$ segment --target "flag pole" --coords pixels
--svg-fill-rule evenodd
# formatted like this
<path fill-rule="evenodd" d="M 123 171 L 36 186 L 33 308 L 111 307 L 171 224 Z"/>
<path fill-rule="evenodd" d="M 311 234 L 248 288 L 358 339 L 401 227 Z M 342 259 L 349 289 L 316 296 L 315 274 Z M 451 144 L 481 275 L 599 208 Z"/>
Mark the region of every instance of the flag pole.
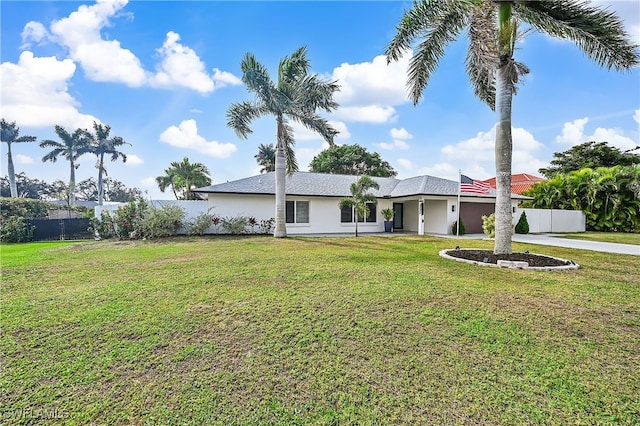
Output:
<path fill-rule="evenodd" d="M 456 209 L 457 213 L 457 217 L 456 226 L 457 224 L 456 235 L 459 240 L 460 234 L 459 236 L 460 228 L 460 207 L 461 187 L 461 171 L 459 168 L 458 188 L 457 201 L 457 205 Z"/>

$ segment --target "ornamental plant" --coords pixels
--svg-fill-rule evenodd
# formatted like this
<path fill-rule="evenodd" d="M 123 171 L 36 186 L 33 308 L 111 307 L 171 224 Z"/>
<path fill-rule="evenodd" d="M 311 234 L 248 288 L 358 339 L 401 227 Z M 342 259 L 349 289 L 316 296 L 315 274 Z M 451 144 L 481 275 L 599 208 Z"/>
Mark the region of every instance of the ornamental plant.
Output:
<path fill-rule="evenodd" d="M 461 218 L 460 220 L 459 235 L 465 235 L 466 232 L 464 224 Z M 457 222 L 458 221 L 454 222 L 451 229 L 451 233 L 454 235 L 456 235 L 458 231 Z"/>
<path fill-rule="evenodd" d="M 525 212 L 522 212 L 522 213 L 515 227 L 515 233 L 518 234 L 528 234 L 529 232 L 529 226 Z"/>
<path fill-rule="evenodd" d="M 493 212 L 491 215 L 487 216 L 482 216 L 483 226 L 482 224 L 483 231 L 488 238 L 494 238 L 495 236 L 495 215 Z"/>
<path fill-rule="evenodd" d="M 17 216 L 12 216 L 7 219 L 2 221 L 0 225 L 0 241 L 4 243 L 17 243 L 31 241 L 33 238 L 33 232 L 35 227 L 27 223 L 25 223 L 24 218 Z"/>

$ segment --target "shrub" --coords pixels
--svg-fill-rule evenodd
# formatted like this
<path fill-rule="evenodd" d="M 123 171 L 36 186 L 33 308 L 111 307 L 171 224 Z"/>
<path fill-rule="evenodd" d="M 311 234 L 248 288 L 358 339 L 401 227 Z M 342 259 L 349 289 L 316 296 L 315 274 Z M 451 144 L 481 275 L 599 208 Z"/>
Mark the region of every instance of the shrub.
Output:
<path fill-rule="evenodd" d="M 31 241 L 33 237 L 33 232 L 35 227 L 26 223 L 25 222 L 23 217 L 16 216 L 12 216 L 7 219 L 2 221 L 0 224 L 0 241 L 7 243 L 17 243 Z"/>
<path fill-rule="evenodd" d="M 115 236 L 114 221 L 111 215 L 107 210 L 103 210 L 99 219 L 94 217 L 90 219 L 90 230 L 98 237 L 102 239 L 107 239 Z"/>
<path fill-rule="evenodd" d="M 212 226 L 214 217 L 207 213 L 202 213 L 190 221 L 187 225 L 187 235 L 202 235 Z"/>
<path fill-rule="evenodd" d="M 464 224 L 461 218 L 460 220 L 459 235 L 465 235 L 466 232 Z M 457 225 L 457 221 L 453 223 L 451 230 L 453 235 L 457 235 L 458 229 Z"/>
<path fill-rule="evenodd" d="M 260 221 L 259 228 L 260 233 L 265 234 L 273 234 L 275 223 L 275 219 L 273 218 L 269 218 L 271 219 L 264 219 Z"/>
<path fill-rule="evenodd" d="M 147 203 L 142 199 L 131 202 L 119 207 L 116 211 L 113 217 L 114 231 L 114 235 L 122 239 L 131 239 L 140 238 L 141 222 L 143 216 L 148 207 Z"/>
<path fill-rule="evenodd" d="M 220 219 L 221 225 L 223 229 L 226 233 L 237 235 L 246 233 L 246 228 L 248 224 L 248 219 L 243 216 L 235 216 L 237 217 L 223 218 Z"/>
<path fill-rule="evenodd" d="M 491 215 L 487 216 L 482 216 L 483 226 L 482 224 L 483 232 L 490 238 L 494 238 L 495 236 L 495 215 L 493 212 Z"/>
<path fill-rule="evenodd" d="M 515 233 L 518 234 L 528 234 L 529 232 L 529 226 L 525 212 L 522 212 L 522 213 L 515 227 Z"/>
<path fill-rule="evenodd" d="M 135 232 L 133 236 L 138 238 L 142 237 L 151 239 L 161 237 L 174 236 L 182 225 L 182 221 L 184 217 L 185 213 L 183 209 L 176 205 L 167 203 L 158 208 L 150 205 L 144 212 L 139 223 L 139 232 Z"/>
<path fill-rule="evenodd" d="M 2 217 L 9 218 L 15 216 L 26 218 L 47 218 L 49 209 L 57 208 L 59 207 L 41 200 L 22 198 L 0 198 L 0 214 Z"/>

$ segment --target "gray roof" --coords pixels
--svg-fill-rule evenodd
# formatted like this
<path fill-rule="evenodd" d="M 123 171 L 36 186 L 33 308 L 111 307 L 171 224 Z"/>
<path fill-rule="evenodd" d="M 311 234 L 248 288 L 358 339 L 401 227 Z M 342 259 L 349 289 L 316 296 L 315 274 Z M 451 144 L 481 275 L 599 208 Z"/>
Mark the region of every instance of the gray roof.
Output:
<path fill-rule="evenodd" d="M 458 182 L 426 175 L 401 180 L 394 178 L 372 177 L 380 186 L 380 190 L 371 190 L 372 194 L 379 198 L 396 198 L 419 195 L 456 196 L 458 189 Z M 286 194 L 294 196 L 310 196 L 343 197 L 350 195 L 349 188 L 352 183 L 356 182 L 359 176 L 303 172 L 295 172 L 286 177 Z M 208 193 L 247 194 L 275 194 L 275 172 L 268 173 L 237 180 L 196 189 L 195 192 Z M 462 194 L 466 197 L 470 196 L 488 198 L 495 198 L 495 190 L 491 189 L 487 195 L 473 194 Z M 513 199 L 530 199 L 527 197 L 512 194 Z"/>

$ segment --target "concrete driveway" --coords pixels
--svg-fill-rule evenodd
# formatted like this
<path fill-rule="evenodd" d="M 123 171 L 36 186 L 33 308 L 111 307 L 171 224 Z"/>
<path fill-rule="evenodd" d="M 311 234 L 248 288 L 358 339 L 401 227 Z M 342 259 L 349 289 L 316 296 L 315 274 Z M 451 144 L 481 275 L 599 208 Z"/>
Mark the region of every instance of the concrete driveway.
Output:
<path fill-rule="evenodd" d="M 512 241 L 533 244 L 562 247 L 588 250 L 611 253 L 635 255 L 640 256 L 640 246 L 629 244 L 622 244 L 602 242 L 573 239 L 563 238 L 561 234 L 516 234 L 512 236 Z"/>

